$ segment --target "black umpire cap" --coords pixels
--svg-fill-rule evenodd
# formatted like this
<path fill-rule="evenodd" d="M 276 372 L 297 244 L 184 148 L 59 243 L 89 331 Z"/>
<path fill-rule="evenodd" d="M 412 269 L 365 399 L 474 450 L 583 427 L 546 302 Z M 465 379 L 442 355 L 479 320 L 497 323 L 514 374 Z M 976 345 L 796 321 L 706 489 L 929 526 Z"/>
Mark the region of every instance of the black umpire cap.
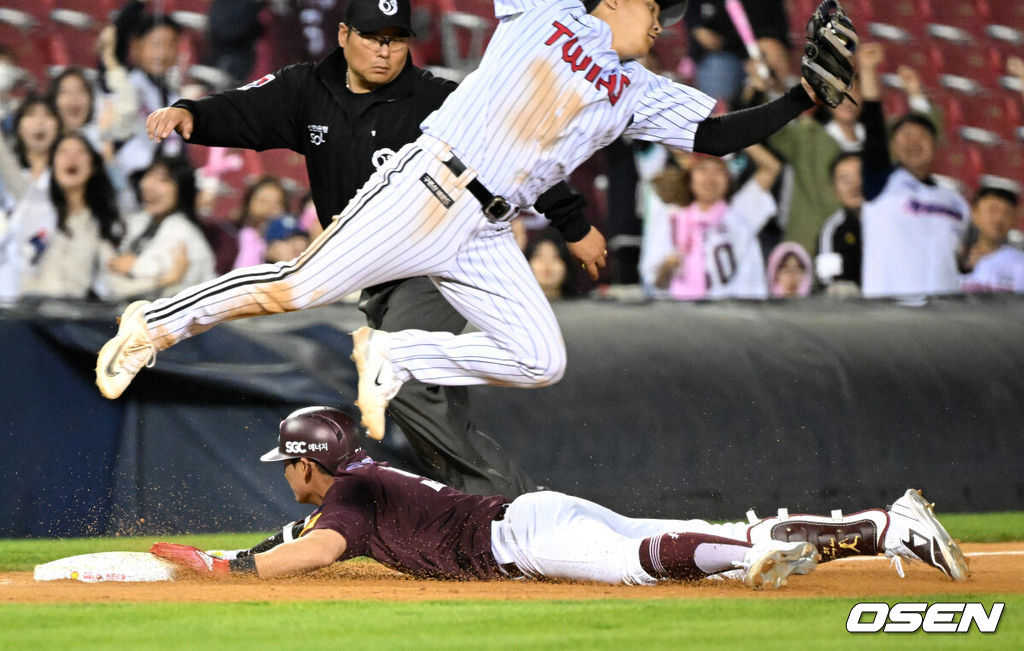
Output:
<path fill-rule="evenodd" d="M 333 474 L 356 453 L 361 451 L 361 439 L 358 426 L 354 420 L 339 410 L 328 407 L 317 406 L 304 408 L 294 411 L 280 423 L 278 445 L 260 457 L 262 462 L 269 462 L 305 458 L 318 462 L 329 472 Z"/>
<path fill-rule="evenodd" d="M 396 28 L 411 36 L 416 36 L 411 27 L 411 8 L 409 0 L 348 0 L 345 7 L 344 22 L 361 33 L 371 35 L 388 28 Z"/>

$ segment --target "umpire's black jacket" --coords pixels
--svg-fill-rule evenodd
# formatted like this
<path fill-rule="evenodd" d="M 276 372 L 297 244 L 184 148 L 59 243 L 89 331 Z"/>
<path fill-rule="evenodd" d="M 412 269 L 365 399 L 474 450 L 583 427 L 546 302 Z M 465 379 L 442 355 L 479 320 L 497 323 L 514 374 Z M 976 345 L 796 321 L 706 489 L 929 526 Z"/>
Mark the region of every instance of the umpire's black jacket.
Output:
<path fill-rule="evenodd" d="M 290 65 L 243 87 L 194 101 L 182 100 L 173 104 L 192 113 L 194 126 L 190 142 L 203 145 L 256 149 L 288 148 L 305 156 L 312 196 L 321 223 L 326 227 L 370 177 L 382 160 L 421 135 L 419 125 L 457 86 L 411 64 L 411 58 L 393 82 L 364 94 L 351 93 L 346 86 L 347 63 L 340 47 L 320 62 Z M 567 185 L 561 183 L 537 200 L 537 209 L 545 213 L 570 242 L 582 238 L 590 228 L 582 214 L 582 199 Z"/>

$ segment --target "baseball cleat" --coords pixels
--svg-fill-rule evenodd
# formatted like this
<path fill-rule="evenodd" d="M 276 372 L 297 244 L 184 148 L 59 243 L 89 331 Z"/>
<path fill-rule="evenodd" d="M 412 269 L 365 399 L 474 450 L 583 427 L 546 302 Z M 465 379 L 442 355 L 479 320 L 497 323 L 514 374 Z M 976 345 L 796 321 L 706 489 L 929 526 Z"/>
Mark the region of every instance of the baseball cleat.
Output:
<path fill-rule="evenodd" d="M 752 547 L 740 565 L 744 571 L 742 579 L 745 585 L 754 589 L 776 589 L 786 584 L 788 576 L 792 574 L 808 574 L 815 569 L 820 556 L 814 545 L 806 542 L 791 542 L 770 541 Z"/>
<path fill-rule="evenodd" d="M 121 315 L 117 334 L 102 347 L 98 355 L 96 370 L 96 383 L 102 395 L 109 399 L 116 399 L 123 393 L 138 372 L 145 367 L 152 367 L 155 363 L 157 349 L 149 334 L 144 312 L 151 302 L 142 300 L 131 303 Z"/>
<path fill-rule="evenodd" d="M 966 580 L 970 574 L 966 559 L 958 545 L 934 516 L 934 504 L 926 501 L 919 490 L 909 489 L 904 496 L 895 501 L 889 510 L 890 526 L 885 539 L 885 555 L 891 559 L 900 576 L 904 576 L 901 559 L 923 562 L 936 568 L 952 579 L 958 581 Z"/>
<path fill-rule="evenodd" d="M 353 352 L 350 358 L 355 362 L 358 373 L 358 398 L 354 404 L 360 408 L 362 416 L 361 422 L 372 439 L 381 440 L 385 433 L 385 411 L 391 399 L 396 395 L 402 384 L 395 375 L 391 362 L 383 348 L 379 332 L 365 326 L 352 333 L 353 343 Z"/>

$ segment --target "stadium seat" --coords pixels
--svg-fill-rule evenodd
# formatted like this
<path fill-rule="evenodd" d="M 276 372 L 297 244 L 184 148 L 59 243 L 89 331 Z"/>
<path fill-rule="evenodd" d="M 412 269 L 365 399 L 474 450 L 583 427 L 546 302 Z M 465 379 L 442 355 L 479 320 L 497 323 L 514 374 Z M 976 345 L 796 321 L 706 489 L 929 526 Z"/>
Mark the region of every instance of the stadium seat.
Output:
<path fill-rule="evenodd" d="M 891 25 L 904 29 L 916 38 L 923 37 L 928 13 L 928 4 L 920 0 L 886 0 L 871 3 L 871 15 L 870 22 Z"/>
<path fill-rule="evenodd" d="M 984 33 L 984 29 L 988 21 L 987 5 L 981 5 L 975 0 L 931 0 L 929 8 L 928 22 L 932 24 L 958 28 L 969 33 L 977 40 L 982 40 Z"/>
<path fill-rule="evenodd" d="M 496 21 L 493 2 L 486 0 L 454 0 L 454 9 L 457 11 L 471 14 L 485 18 L 496 24 Z"/>
<path fill-rule="evenodd" d="M 0 16 L 0 21 L 5 22 L 11 22 L 9 16 L 15 14 L 27 14 L 31 16 L 37 27 L 44 27 L 48 23 L 50 11 L 55 8 L 55 0 L 17 0 L 14 2 L 0 6 L 0 13 L 6 16 Z"/>
<path fill-rule="evenodd" d="M 906 65 L 912 68 L 917 72 L 926 88 L 938 86 L 939 69 L 943 61 L 940 49 L 935 47 L 923 47 L 921 41 L 909 41 L 905 42 L 885 42 L 886 60 L 882 67 L 882 71 L 894 73 L 902 65 Z"/>
<path fill-rule="evenodd" d="M 948 43 L 942 46 L 933 43 L 930 47 L 933 51 L 932 56 L 940 61 L 939 68 L 939 73 L 962 77 L 973 80 L 983 87 L 992 88 L 998 85 L 998 78 L 1004 68 L 1002 57 L 996 48 L 987 44 L 973 44 L 960 46 Z"/>
<path fill-rule="evenodd" d="M 977 146 L 956 139 L 941 146 L 937 152 L 933 169 L 935 173 L 950 177 L 958 180 L 967 187 L 973 188 L 984 169 L 982 155 Z"/>
<path fill-rule="evenodd" d="M 873 0 L 844 0 L 843 4 L 855 25 L 861 25 L 872 19 L 873 13 Z"/>
<path fill-rule="evenodd" d="M 119 9 L 123 3 L 116 0 L 60 0 L 57 9 L 67 10 L 79 12 L 89 15 L 98 23 L 100 27 L 111 22 L 111 14 Z"/>
<path fill-rule="evenodd" d="M 452 12 L 443 15 L 441 19 L 441 43 L 444 66 L 465 73 L 472 71 L 478 66 L 492 31 L 492 26 L 487 19 L 477 15 L 460 12 Z"/>
<path fill-rule="evenodd" d="M 944 112 L 948 131 L 956 130 L 965 127 L 975 127 L 996 133 L 1000 138 L 1008 140 L 1013 138 L 1014 130 L 1021 122 L 1020 109 L 1016 101 L 1010 94 L 989 92 L 982 95 L 968 96 L 952 93 L 936 94 L 935 99 Z"/>
<path fill-rule="evenodd" d="M 11 52 L 18 66 L 27 71 L 31 76 L 33 85 L 45 88 L 46 72 L 47 68 L 53 64 L 50 40 L 46 35 L 45 30 L 36 23 L 23 23 L 16 19 L 15 25 L 3 19 L 2 10 L 0 10 L 0 43 L 4 44 Z M 24 29 L 17 25 L 25 25 Z"/>
<path fill-rule="evenodd" d="M 1002 25 L 1018 29 L 1024 29 L 1024 4 L 1016 0 L 979 0 L 980 3 L 986 5 L 986 9 L 989 21 L 993 24 Z"/>
<path fill-rule="evenodd" d="M 1024 143 L 1018 142 L 1004 142 L 993 146 L 981 148 L 983 173 L 1008 179 L 1019 183 L 1024 181 Z"/>
<path fill-rule="evenodd" d="M 63 7 L 50 12 L 51 24 L 50 37 L 54 63 L 58 65 L 77 65 L 87 67 L 95 67 L 97 60 L 95 46 L 100 29 L 105 23 L 98 20 L 90 13 Z"/>

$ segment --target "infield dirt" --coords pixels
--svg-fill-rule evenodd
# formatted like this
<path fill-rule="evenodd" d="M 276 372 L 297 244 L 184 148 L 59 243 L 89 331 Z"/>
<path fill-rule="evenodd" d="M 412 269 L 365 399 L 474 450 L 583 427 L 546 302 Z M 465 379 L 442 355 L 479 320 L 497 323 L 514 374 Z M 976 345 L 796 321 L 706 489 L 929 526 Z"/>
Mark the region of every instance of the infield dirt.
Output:
<path fill-rule="evenodd" d="M 133 602 L 159 601 L 208 602 L 324 600 L 385 600 L 389 601 L 476 600 L 635 599 L 755 598 L 876 597 L 897 595 L 988 594 L 1019 594 L 1024 592 L 1024 543 L 963 544 L 973 574 L 967 582 L 954 583 L 932 568 L 919 564 L 905 564 L 906 578 L 900 579 L 884 557 L 845 560 L 820 565 L 812 575 L 791 577 L 788 585 L 777 591 L 752 591 L 734 581 L 704 581 L 696 584 L 666 583 L 648 587 L 540 581 L 459 582 L 413 579 L 374 563 L 341 563 L 305 577 L 263 581 L 256 579 L 209 580 L 200 578 L 156 583 L 83 583 L 75 581 L 35 582 L 31 572 L 0 572 L 0 603 Z"/>

